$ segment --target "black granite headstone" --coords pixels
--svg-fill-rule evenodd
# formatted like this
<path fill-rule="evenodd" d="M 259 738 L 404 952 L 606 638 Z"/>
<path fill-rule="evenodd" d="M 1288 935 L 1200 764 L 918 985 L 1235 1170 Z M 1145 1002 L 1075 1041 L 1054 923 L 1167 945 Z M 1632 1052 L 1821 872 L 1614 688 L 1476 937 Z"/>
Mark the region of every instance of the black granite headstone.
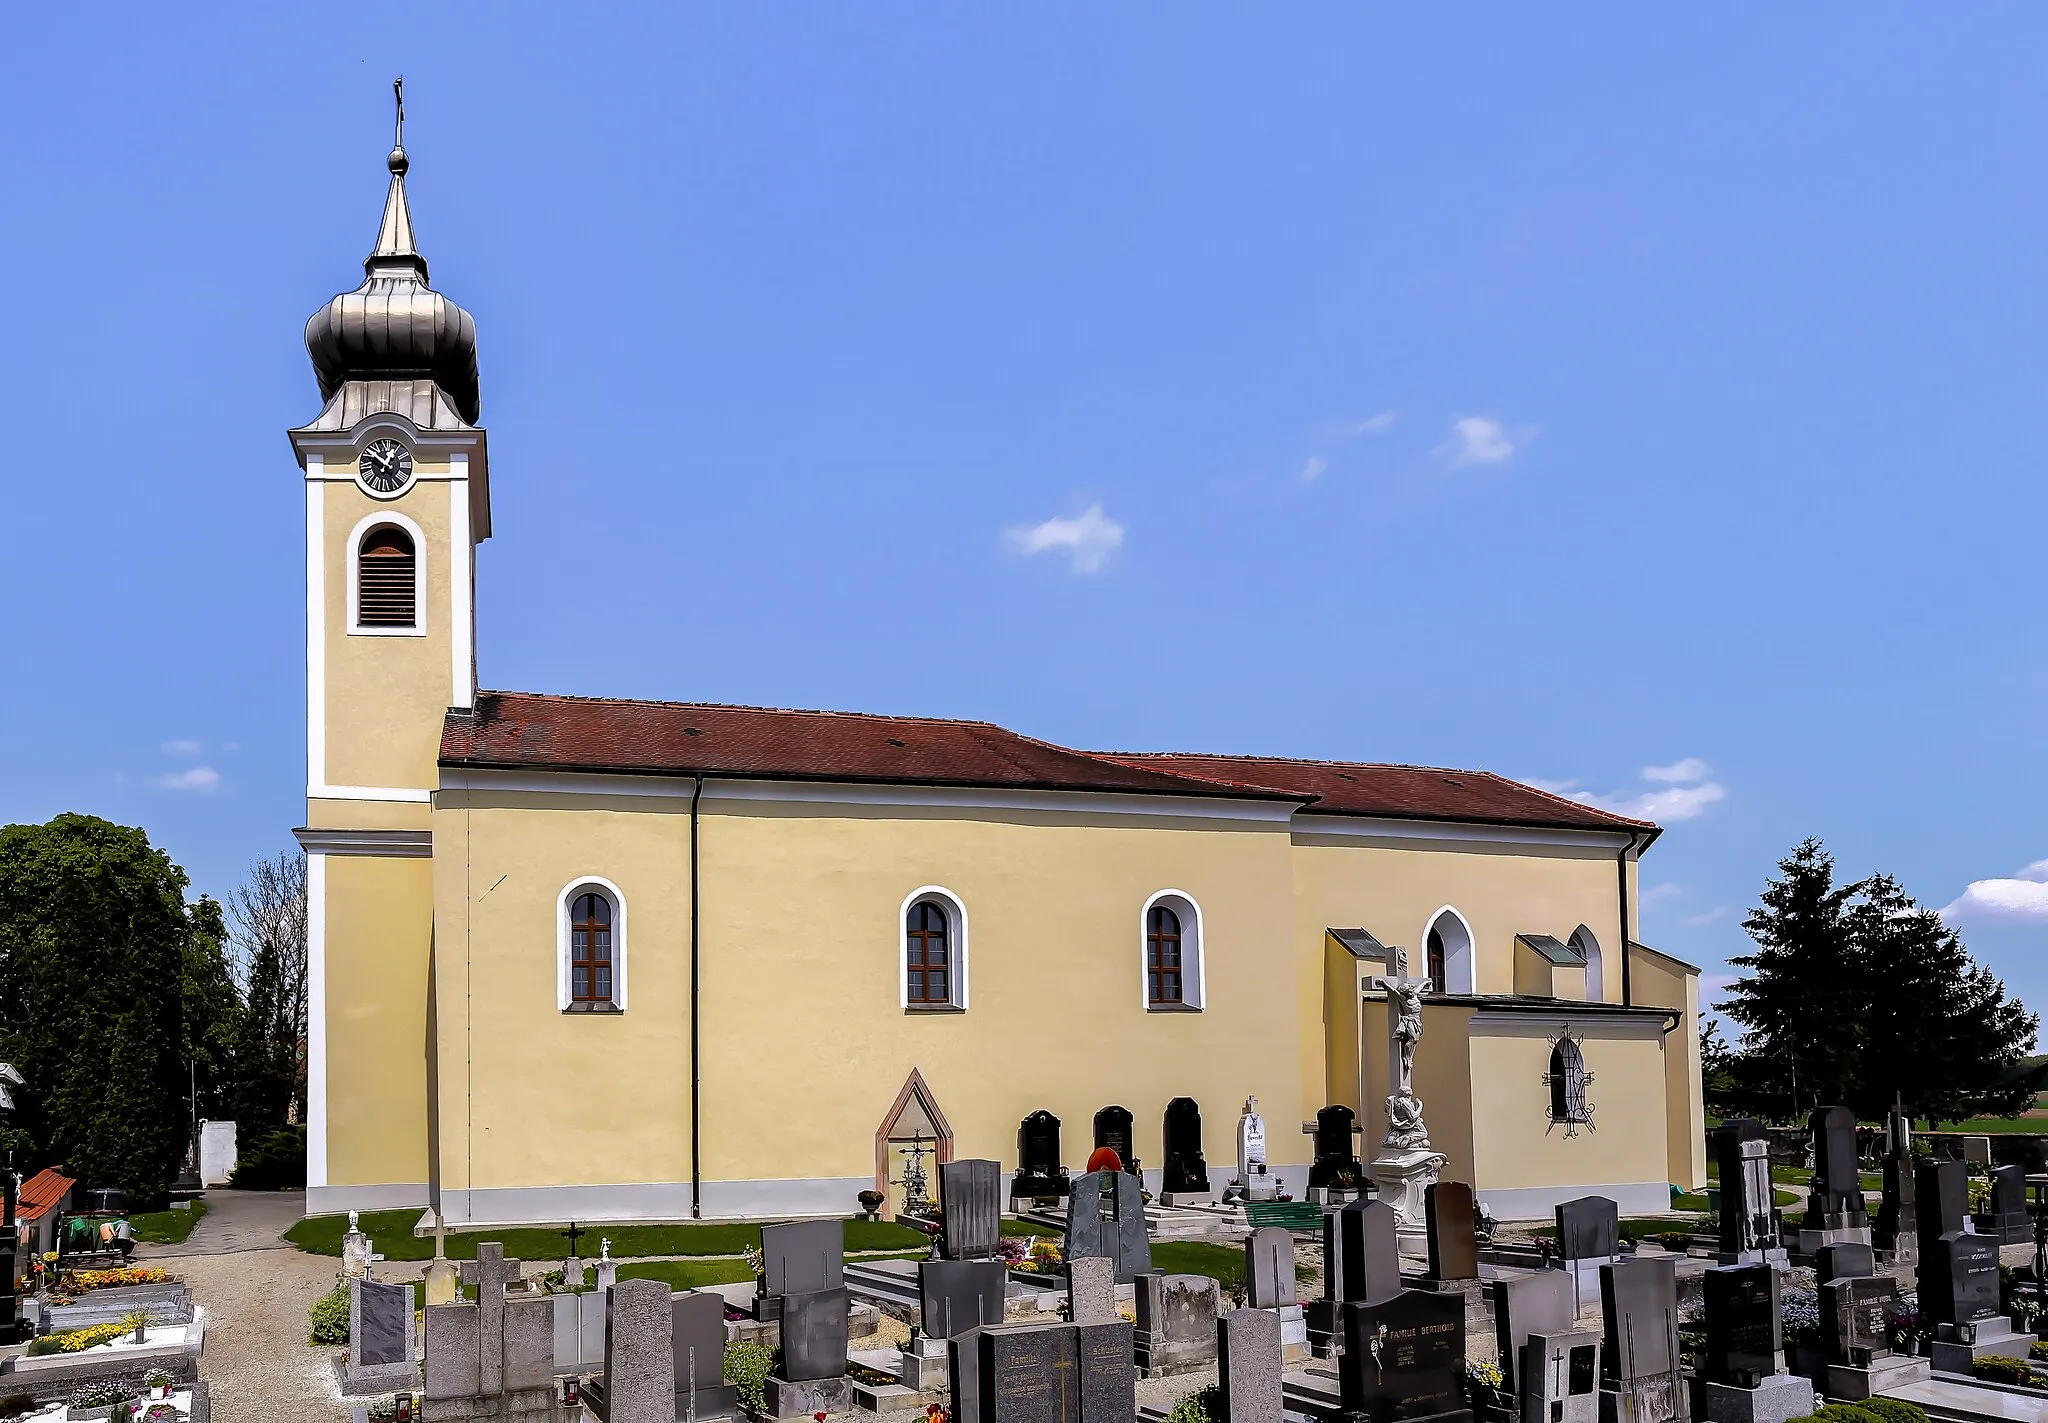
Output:
<path fill-rule="evenodd" d="M 977 1423 L 1074 1423 L 1081 1417 L 1080 1368 L 1075 1327 L 1064 1322 L 1018 1328 L 984 1331 L 977 1336 L 979 1401 Z"/>
<path fill-rule="evenodd" d="M 996 1161 L 972 1159 L 942 1163 L 938 1168 L 941 1215 L 941 1255 L 948 1260 L 992 1259 L 998 1248 L 1001 1204 L 1000 1165 Z"/>
<path fill-rule="evenodd" d="M 1968 1175 L 1965 1163 L 1954 1160 L 1921 1162 L 1917 1174 L 1917 1220 L 1920 1248 L 1924 1252 L 1933 1241 L 1944 1235 L 1962 1231 L 1967 1213 Z"/>
<path fill-rule="evenodd" d="M 1468 1417 L 1463 1401 L 1465 1302 L 1461 1294 L 1404 1290 L 1379 1303 L 1350 1302 L 1340 1307 L 1345 1352 L 1339 1359 L 1340 1399 L 1343 1412 L 1377 1423 L 1395 1423 L 1399 1420 Z"/>
<path fill-rule="evenodd" d="M 1341 1105 L 1327 1106 L 1317 1112 L 1314 1139 L 1315 1156 L 1311 1165 L 1308 1184 L 1315 1188 L 1339 1187 L 1356 1190 L 1364 1180 L 1364 1171 L 1354 1148 L 1355 1115 L 1349 1107 Z"/>
<path fill-rule="evenodd" d="M 1688 1398 L 1684 1381 L 1678 1329 L 1675 1264 L 1669 1257 L 1625 1259 L 1600 1267 L 1604 1331 L 1602 1354 L 1603 1387 L 1615 1395 L 1613 1411 L 1618 1423 L 1666 1423 L 1688 1417 Z"/>
<path fill-rule="evenodd" d="M 848 1340 L 848 1292 L 843 1285 L 836 1288 L 783 1295 L 777 1368 L 780 1377 L 794 1382 L 839 1377 L 846 1372 Z"/>
<path fill-rule="evenodd" d="M 1456 1181 L 1439 1181 L 1425 1187 L 1425 1221 L 1429 1278 L 1437 1280 L 1477 1279 L 1478 1274 L 1477 1242 L 1474 1229 L 1475 1211 L 1471 1185 Z"/>
<path fill-rule="evenodd" d="M 412 1287 L 408 1284 L 385 1284 L 363 1279 L 355 1284 L 359 1292 L 358 1323 L 360 1336 L 351 1340 L 354 1363 L 362 1367 L 410 1363 L 408 1334 L 413 1312 Z"/>
<path fill-rule="evenodd" d="M 844 1222 L 836 1219 L 766 1225 L 761 1230 L 765 1293 L 774 1296 L 815 1292 L 837 1288 L 844 1283 Z"/>
<path fill-rule="evenodd" d="M 1888 1119 L 1889 1125 L 1887 1149 L 1881 1165 L 1881 1203 L 1874 1225 L 1874 1243 L 1903 1261 L 1917 1259 L 1918 1239 L 1917 1208 L 1917 1183 L 1910 1145 L 1910 1116 L 1896 1107 Z"/>
<path fill-rule="evenodd" d="M 1080 1423 L 1135 1423 L 1134 1325 L 1119 1318 L 1111 1321 L 1074 1325 L 1079 1372 Z"/>
<path fill-rule="evenodd" d="M 1039 1110 L 1023 1119 L 1018 1130 L 1018 1152 L 1019 1168 L 1013 1180 L 1012 1191 L 1013 1196 L 1051 1198 L 1065 1195 L 1067 1190 L 1067 1173 L 1061 1158 L 1060 1119 L 1049 1111 Z"/>
<path fill-rule="evenodd" d="M 1763 1379 L 1781 1371 L 1783 1364 L 1777 1273 L 1773 1265 L 1762 1263 L 1707 1269 L 1702 1279 L 1706 1334 L 1705 1377 L 1744 1388 L 1754 1388 Z"/>
<path fill-rule="evenodd" d="M 1866 1208 L 1860 1184 L 1855 1115 L 1843 1106 L 1818 1107 L 1808 1118 L 1815 1161 L 1815 1175 L 1803 1228 L 1817 1230 L 1858 1228 L 1867 1224 Z"/>
<path fill-rule="evenodd" d="M 2026 1201 L 2026 1169 L 2017 1163 L 1993 1167 L 1991 1171 L 1991 1189 L 1987 1212 L 1976 1217 L 1976 1230 L 2001 1244 L 2027 1243 L 2033 1240 L 2033 1225 Z"/>
<path fill-rule="evenodd" d="M 1875 1253 L 1872 1247 L 1858 1242 L 1839 1242 L 1821 1247 L 1815 1257 L 1816 1286 L 1823 1285 L 1835 1279 L 1870 1277 L 1876 1272 Z"/>
<path fill-rule="evenodd" d="M 918 1270 L 922 1328 L 927 1337 L 948 1339 L 979 1325 L 1002 1322 L 1006 1272 L 1000 1261 L 940 1261 L 921 1261 Z"/>
<path fill-rule="evenodd" d="M 1124 1170 L 1134 1175 L 1141 1175 L 1139 1164 L 1135 1156 L 1132 1113 L 1120 1105 L 1110 1105 L 1097 1112 L 1093 1120 L 1094 1144 L 1097 1149 L 1106 1147 L 1116 1152 Z"/>
<path fill-rule="evenodd" d="M 1341 1263 L 1339 1276 L 1344 1300 L 1377 1304 L 1390 1299 L 1401 1290 L 1397 1233 L 1398 1217 L 1391 1207 L 1379 1200 L 1358 1199 L 1348 1203 L 1332 1217 L 1336 1222 Z"/>
<path fill-rule="evenodd" d="M 1726 1121 L 1711 1133 L 1720 1186 L 1720 1249 L 1723 1255 L 1748 1255 L 1781 1247 L 1780 1218 L 1771 1181 L 1767 1131 L 1755 1120 L 1737 1118 Z"/>
<path fill-rule="evenodd" d="M 1163 1191 L 1169 1193 L 1202 1194 L 1210 1190 L 1202 1148 L 1202 1132 L 1199 1106 L 1192 1098 L 1181 1097 L 1171 1100 L 1165 1110 L 1163 1121 L 1164 1163 Z"/>
<path fill-rule="evenodd" d="M 673 1376 L 678 1419 L 692 1419 L 738 1415 L 737 1388 L 724 1382 L 722 1371 L 726 1329 L 723 1297 L 712 1291 L 693 1291 L 671 1295 Z"/>
<path fill-rule="evenodd" d="M 1992 1317 L 1999 1313 L 1999 1246 L 1988 1237 L 1958 1232 L 1942 1236 L 1929 1247 L 1924 1242 L 1918 1269 L 1918 1300 L 1921 1314 L 1932 1323 L 1965 1324 Z"/>
<path fill-rule="evenodd" d="M 1867 1368 L 1872 1359 L 1890 1353 L 1891 1330 L 1898 1307 L 1898 1284 L 1893 1278 L 1876 1276 L 1837 1278 L 1822 1285 L 1818 1291 L 1822 1346 L 1828 1350 L 1831 1363 Z"/>
<path fill-rule="evenodd" d="M 1609 1259 L 1618 1254 L 1618 1210 L 1616 1202 L 1610 1198 L 1594 1195 L 1563 1202 L 1554 1208 L 1556 1237 L 1562 1259 L 1569 1261 Z"/>

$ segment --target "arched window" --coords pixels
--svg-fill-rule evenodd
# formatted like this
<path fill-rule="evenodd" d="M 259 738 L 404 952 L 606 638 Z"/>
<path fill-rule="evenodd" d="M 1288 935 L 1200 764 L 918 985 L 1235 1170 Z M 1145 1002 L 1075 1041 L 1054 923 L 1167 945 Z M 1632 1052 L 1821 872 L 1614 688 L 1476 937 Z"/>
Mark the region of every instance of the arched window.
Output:
<path fill-rule="evenodd" d="M 558 895 L 558 1007 L 565 1012 L 621 1012 L 626 1006 L 626 905 L 619 888 L 606 879 L 590 876 L 569 882 Z"/>
<path fill-rule="evenodd" d="M 967 925 L 964 907 L 958 897 L 940 887 L 928 886 L 909 895 L 901 909 L 900 984 L 902 1007 L 911 1010 L 961 1010 L 967 1008 Z"/>
<path fill-rule="evenodd" d="M 415 540 L 404 529 L 387 525 L 369 530 L 358 547 L 356 626 L 369 629 L 416 629 L 418 622 L 417 590 L 418 572 Z"/>
<path fill-rule="evenodd" d="M 1162 890 L 1149 897 L 1142 908 L 1140 922 L 1144 1004 L 1150 1010 L 1177 1011 L 1203 1008 L 1205 985 L 1201 912 L 1198 904 L 1186 893 L 1176 890 Z"/>
<path fill-rule="evenodd" d="M 1550 1055 L 1548 1079 L 1550 1097 L 1549 1121 L 1559 1124 L 1583 1124 L 1590 1120 L 1586 1094 L 1587 1080 L 1582 1055 L 1578 1046 L 1570 1037 L 1563 1037 L 1553 1047 Z"/>
<path fill-rule="evenodd" d="M 1585 969 L 1585 1002 L 1604 1002 L 1604 983 L 1602 953 L 1599 943 L 1589 929 L 1582 925 L 1571 937 L 1570 943 L 1584 954 L 1586 962 Z"/>
<path fill-rule="evenodd" d="M 1445 906 L 1435 913 L 1428 922 L 1424 937 L 1428 974 L 1436 993 L 1463 995 L 1477 992 L 1474 959 L 1474 940 L 1469 926 L 1456 908 Z"/>

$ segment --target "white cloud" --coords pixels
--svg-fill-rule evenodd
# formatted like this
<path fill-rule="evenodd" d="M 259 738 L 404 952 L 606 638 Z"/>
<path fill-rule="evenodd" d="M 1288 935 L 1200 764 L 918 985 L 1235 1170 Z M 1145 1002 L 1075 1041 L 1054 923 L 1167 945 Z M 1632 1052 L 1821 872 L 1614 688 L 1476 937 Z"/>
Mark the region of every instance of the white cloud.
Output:
<path fill-rule="evenodd" d="M 220 774 L 209 766 L 193 766 L 185 770 L 152 778 L 149 783 L 156 789 L 175 791 L 196 791 L 210 793 L 216 789 L 220 781 Z"/>
<path fill-rule="evenodd" d="M 1328 468 L 1327 462 L 1319 457 L 1311 456 L 1307 461 L 1302 471 L 1301 478 L 1305 481 L 1313 481 Z"/>
<path fill-rule="evenodd" d="M 1515 454 L 1520 444 L 1525 443 L 1532 432 L 1518 431 L 1511 435 L 1497 418 L 1483 416 L 1468 416 L 1453 420 L 1449 439 L 1435 453 L 1452 469 L 1478 464 L 1495 464 L 1505 462 Z"/>
<path fill-rule="evenodd" d="M 1728 917 L 1731 911 L 1727 906 L 1718 906 L 1700 914 L 1684 917 L 1681 922 L 1687 926 L 1700 927 L 1718 922 Z"/>
<path fill-rule="evenodd" d="M 1349 433 L 1354 436 L 1370 434 L 1381 434 L 1392 428 L 1396 422 L 1396 412 L 1392 410 L 1385 410 L 1351 426 Z"/>
<path fill-rule="evenodd" d="M 181 757 L 194 757 L 200 754 L 202 748 L 198 740 L 184 739 L 167 740 L 160 744 L 160 751 L 167 755 Z"/>
<path fill-rule="evenodd" d="M 1101 571 L 1111 553 L 1122 545 L 1125 531 L 1122 525 L 1106 516 L 1098 502 L 1074 518 L 1054 517 L 1034 526 L 1015 526 L 1005 532 L 1005 541 L 1018 553 L 1029 557 L 1048 552 L 1063 552 L 1068 555 L 1070 567 L 1076 573 L 1091 574 Z"/>
<path fill-rule="evenodd" d="M 1642 768 L 1642 780 L 1662 784 L 1662 788 L 1629 793 L 1600 793 L 1582 789 L 1576 781 L 1553 782 L 1530 780 L 1529 784 L 1587 805 L 1632 818 L 1661 823 L 1693 819 L 1727 795 L 1724 786 L 1708 779 L 1711 767 L 1698 758 L 1684 758 L 1669 765 Z"/>
<path fill-rule="evenodd" d="M 1668 900 L 1684 897 L 1687 892 L 1683 886 L 1670 882 L 1662 882 L 1643 889 L 1639 897 L 1639 903 L 1645 908 Z"/>
<path fill-rule="evenodd" d="M 2030 864 L 2011 877 L 1974 881 L 1953 901 L 1939 911 L 1940 917 L 1949 924 L 2034 923 L 2048 921 L 2048 860 L 2040 860 Z"/>

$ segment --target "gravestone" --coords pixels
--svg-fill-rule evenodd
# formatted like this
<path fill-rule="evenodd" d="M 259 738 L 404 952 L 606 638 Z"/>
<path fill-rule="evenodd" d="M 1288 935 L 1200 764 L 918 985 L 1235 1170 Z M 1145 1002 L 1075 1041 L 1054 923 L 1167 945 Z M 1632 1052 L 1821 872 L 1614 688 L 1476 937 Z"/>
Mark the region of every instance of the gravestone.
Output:
<path fill-rule="evenodd" d="M 1682 1423 L 1690 1417 L 1689 1401 L 1684 1383 L 1678 1329 L 1675 1265 L 1670 1258 L 1631 1258 L 1600 1266 L 1604 1330 L 1601 1423 Z"/>
<path fill-rule="evenodd" d="M 1764 1380 L 1780 1373 L 1784 1366 L 1777 1271 L 1768 1264 L 1723 1266 L 1706 1271 L 1702 1279 L 1707 1348 L 1701 1374 L 1713 1381 L 1752 1391 Z M 1811 1410 L 1811 1389 L 1806 1410 Z"/>
<path fill-rule="evenodd" d="M 1001 1175 L 999 1162 L 972 1159 L 944 1163 L 938 1166 L 941 1215 L 940 1249 L 944 1259 L 957 1261 L 994 1258 L 999 1238 Z"/>
<path fill-rule="evenodd" d="M 1246 1259 L 1247 1305 L 1256 1309 L 1276 1309 L 1297 1304 L 1297 1291 L 1293 1237 L 1289 1231 L 1276 1227 L 1263 1227 L 1253 1231 L 1245 1243 Z"/>
<path fill-rule="evenodd" d="M 851 1390 L 846 1374 L 848 1334 L 848 1290 L 842 1285 L 835 1288 L 781 1296 L 780 1339 L 773 1370 L 763 1387 L 767 1413 L 774 1418 L 793 1418 L 820 1412 L 841 1412 L 850 1406 Z"/>
<path fill-rule="evenodd" d="M 1799 1249 L 1803 1256 L 1811 1257 L 1821 1246 L 1843 1240 L 1871 1241 L 1871 1231 L 1860 1183 L 1854 1114 L 1843 1106 L 1819 1107 L 1808 1118 L 1816 1172 L 1799 1233 Z"/>
<path fill-rule="evenodd" d="M 1761 1124 L 1746 1118 L 1730 1119 L 1711 1133 L 1719 1178 L 1720 1261 L 1724 1264 L 1764 1262 L 1785 1263 L 1786 1256 L 1782 1241 L 1782 1218 L 1776 1207 L 1769 1160 L 1768 1136 Z"/>
<path fill-rule="evenodd" d="M 1869 1277 L 1876 1273 L 1875 1251 L 1873 1247 L 1855 1242 L 1842 1242 L 1824 1247 L 1817 1253 L 1815 1266 L 1816 1288 L 1835 1279 Z"/>
<path fill-rule="evenodd" d="M 1619 1257 L 1618 1206 L 1611 1198 L 1594 1195 L 1563 1202 L 1554 1208 L 1555 1235 L 1563 1265 L 1573 1282 L 1576 1308 L 1583 1309 L 1596 1290 L 1599 1268 Z"/>
<path fill-rule="evenodd" d="M 2027 1207 L 2025 1167 L 2015 1164 L 1992 1167 L 1989 1210 L 1974 1217 L 1975 1232 L 2000 1244 L 2032 1243 L 2033 1223 Z"/>
<path fill-rule="evenodd" d="M 1135 1282 L 1136 1324 L 1134 1335 L 1134 1359 L 1143 1377 L 1151 1378 L 1205 1368 L 1216 1360 L 1216 1321 L 1220 1312 L 1220 1286 L 1214 1278 L 1204 1275 L 1151 1273 L 1139 1276 Z"/>
<path fill-rule="evenodd" d="M 1545 1270 L 1526 1274 L 1497 1276 L 1491 1283 L 1499 1368 L 1503 1375 L 1503 1388 L 1511 1398 L 1527 1393 L 1519 1377 L 1526 1347 L 1536 1335 L 1561 1336 L 1573 1332 L 1575 1325 L 1575 1305 L 1572 1282 L 1563 1271 Z"/>
<path fill-rule="evenodd" d="M 1120 1318 L 1089 1323 L 1076 1322 L 1073 1326 L 1080 1379 L 1080 1423 L 1136 1423 L 1134 1352 L 1134 1331 L 1131 1323 Z"/>
<path fill-rule="evenodd" d="M 1269 1173 L 1265 1123 L 1258 1111 L 1256 1097 L 1247 1097 L 1238 1125 L 1237 1142 L 1237 1176 L 1234 1184 L 1242 1189 L 1249 1200 L 1271 1200 L 1277 1195 L 1277 1183 Z"/>
<path fill-rule="evenodd" d="M 1989 1168 L 1993 1160 L 1990 1137 L 1982 1135 L 1967 1135 L 1962 1138 L 1963 1148 L 1962 1160 L 1968 1165 L 1976 1165 Z"/>
<path fill-rule="evenodd" d="M 724 1381 L 722 1369 L 726 1330 L 723 1296 L 707 1289 L 671 1295 L 671 1334 L 674 1422 L 687 1423 L 739 1415 L 738 1390 Z"/>
<path fill-rule="evenodd" d="M 1210 1423 L 1282 1423 L 1283 1408 L 1282 1397 L 1283 1350 L 1279 1316 L 1263 1308 L 1243 1308 L 1225 1313 L 1217 1322 L 1217 1350 L 1219 1383 L 1223 1416 Z"/>
<path fill-rule="evenodd" d="M 1317 1112 L 1314 1131 L 1314 1158 L 1310 1169 L 1308 1185 L 1312 1191 L 1334 1189 L 1347 1192 L 1359 1190 L 1365 1178 L 1364 1169 L 1355 1151 L 1356 1117 L 1349 1107 L 1340 1104 L 1327 1106 Z"/>
<path fill-rule="evenodd" d="M 823 1291 L 840 1287 L 844 1282 L 844 1221 L 829 1219 L 762 1226 L 763 1288 L 766 1293 L 775 1296 Z"/>
<path fill-rule="evenodd" d="M 1012 1181 L 1012 1197 L 1020 1199 L 1052 1199 L 1065 1196 L 1068 1184 L 1067 1172 L 1061 1160 L 1060 1119 L 1049 1111 L 1039 1110 L 1024 1118 L 1018 1129 L 1018 1170 Z"/>
<path fill-rule="evenodd" d="M 922 1330 L 929 1337 L 943 1341 L 978 1325 L 1002 1322 L 1006 1275 L 999 1261 L 924 1261 L 918 1267 Z"/>
<path fill-rule="evenodd" d="M 1917 1182 L 1911 1147 L 1911 1117 L 1900 1104 L 1889 1113 L 1886 1151 L 1881 1166 L 1882 1197 L 1874 1231 L 1874 1245 L 1888 1252 L 1895 1263 L 1913 1263 L 1918 1257 Z"/>
<path fill-rule="evenodd" d="M 1924 1251 L 1932 1241 L 1946 1234 L 1962 1232 L 1967 1214 L 1968 1178 L 1966 1166 L 1957 1160 L 1921 1162 L 1917 1172 L 1917 1222 L 1920 1248 Z"/>
<path fill-rule="evenodd" d="M 1377 1304 L 1390 1299 L 1401 1289 L 1397 1231 L 1398 1219 L 1392 1208 L 1379 1200 L 1358 1199 L 1326 1218 L 1336 1221 L 1343 1300 Z"/>
<path fill-rule="evenodd" d="M 1082 1417 L 1077 1327 L 1063 1323 L 981 1330 L 974 1338 L 978 1346 L 974 1382 L 977 1392 L 973 1423 L 1074 1423 Z"/>
<path fill-rule="evenodd" d="M 1377 1303 L 1348 1302 L 1342 1306 L 1344 1352 L 1339 1361 L 1340 1401 L 1344 1412 L 1371 1423 L 1404 1423 L 1408 1420 L 1436 1419 L 1448 1423 L 1471 1418 L 1463 1402 L 1465 1304 L 1460 1295 L 1407 1290 Z"/>
<path fill-rule="evenodd" d="M 553 1420 L 556 1405 L 554 1390 L 555 1328 L 553 1300 L 530 1289 L 520 1277 L 518 1260 L 506 1260 L 499 1242 L 479 1243 L 476 1260 L 462 1264 L 461 1280 L 476 1289 L 476 1302 L 431 1305 L 425 1310 L 425 1386 L 428 1415 L 439 1418 L 485 1416 L 505 1420 Z"/>
<path fill-rule="evenodd" d="M 1123 1172 L 1093 1172 L 1074 1178 L 1070 1186 L 1065 1254 L 1068 1260 L 1091 1255 L 1111 1259 L 1115 1265 L 1117 1284 L 1127 1283 L 1151 1269 L 1151 1257 L 1140 1185 L 1135 1177 Z"/>
<path fill-rule="evenodd" d="M 616 1283 L 607 1293 L 604 1373 L 585 1386 L 586 1407 L 603 1423 L 673 1423 L 676 1417 L 673 1348 L 673 1312 L 667 1283 L 648 1279 L 630 1279 Z"/>
<path fill-rule="evenodd" d="M 1984 1236 L 1956 1233 L 1941 1237 L 1931 1250 L 1923 1252 L 1918 1277 L 1921 1313 L 1936 1324 L 1971 1324 L 1995 1316 L 1998 1308 L 1998 1245 Z"/>
<path fill-rule="evenodd" d="M 410 1284 L 380 1284 L 360 1275 L 349 1280 L 350 1335 L 348 1348 L 340 1360 L 339 1373 L 342 1394 L 350 1397 L 412 1389 L 420 1379 L 414 1360 L 414 1311 Z"/>
<path fill-rule="evenodd" d="M 1824 1387 L 1831 1398 L 1856 1400 L 1879 1396 L 1904 1385 L 1929 1379 L 1932 1367 L 1929 1358 L 1896 1355 L 1891 1348 L 1891 1331 L 1898 1308 L 1898 1283 L 1889 1277 L 1836 1277 L 1819 1289 L 1822 1346 L 1828 1355 Z"/>
<path fill-rule="evenodd" d="M 1080 1256 L 1066 1261 L 1068 1283 L 1069 1317 L 1077 1324 L 1106 1322 L 1117 1318 L 1115 1296 L 1116 1274 L 1114 1262 L 1109 1258 L 1098 1256 Z"/>
<path fill-rule="evenodd" d="M 1519 1423 L 1598 1423 L 1600 1400 L 1600 1335 L 1595 1330 L 1565 1330 L 1533 1333 L 1525 1344 L 1519 1393 L 1511 1392 L 1508 1397 L 1519 1399 Z"/>
<path fill-rule="evenodd" d="M 1098 1149 L 1106 1147 L 1116 1152 L 1123 1169 L 1134 1176 L 1141 1176 L 1140 1166 L 1135 1156 L 1132 1113 L 1120 1105 L 1110 1105 L 1097 1112 L 1093 1120 L 1094 1145 Z"/>
<path fill-rule="evenodd" d="M 1476 1279 L 1478 1275 L 1477 1243 L 1474 1230 L 1475 1210 L 1473 1191 L 1469 1184 L 1455 1181 L 1439 1181 L 1425 1187 L 1425 1219 L 1428 1259 L 1428 1277 L 1438 1281 Z"/>
<path fill-rule="evenodd" d="M 1170 1101 L 1165 1110 L 1162 1127 L 1165 1159 L 1162 1185 L 1163 1205 L 1187 1204 L 1182 1198 L 1208 1198 L 1210 1189 L 1203 1152 L 1200 1108 L 1192 1098 L 1178 1097 Z"/>

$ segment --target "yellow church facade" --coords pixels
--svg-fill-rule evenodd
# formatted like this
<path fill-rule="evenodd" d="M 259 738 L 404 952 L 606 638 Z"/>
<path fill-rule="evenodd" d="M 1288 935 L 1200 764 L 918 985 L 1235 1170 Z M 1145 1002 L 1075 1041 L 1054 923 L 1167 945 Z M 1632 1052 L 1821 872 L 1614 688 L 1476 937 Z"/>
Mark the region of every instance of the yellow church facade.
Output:
<path fill-rule="evenodd" d="M 1640 1211 L 1705 1182 L 1695 969 L 1635 941 L 1637 860 L 1658 829 L 1480 772 L 1249 757 L 1097 753 L 1060 748 L 983 723 L 481 691 L 474 670 L 474 558 L 492 523 L 471 318 L 430 287 L 412 236 L 402 147 L 393 149 L 386 210 L 363 285 L 316 312 L 306 334 L 325 408 L 291 437 L 305 486 L 309 886 L 308 1211 L 431 1205 L 452 1225 L 849 1213 L 866 1188 L 895 1200 L 906 1146 L 1017 1165 L 1019 1121 L 1038 1110 L 1060 1117 L 1065 1165 L 1083 1166 L 1099 1109 L 1121 1105 L 1134 1119 L 1133 1154 L 1157 1191 L 1166 1103 L 1199 1102 L 1211 1186 L 1232 1181 L 1239 1108 L 1257 1097 L 1273 1173 L 1297 1199 L 1306 1191 L 1313 1140 L 1298 1128 L 1333 1103 L 1356 1111 L 1368 1160 L 1389 1125 L 1385 975 L 1429 976 L 1413 1076 L 1435 1151 L 1502 1218 L 1528 1218 L 1594 1190 Z"/>

